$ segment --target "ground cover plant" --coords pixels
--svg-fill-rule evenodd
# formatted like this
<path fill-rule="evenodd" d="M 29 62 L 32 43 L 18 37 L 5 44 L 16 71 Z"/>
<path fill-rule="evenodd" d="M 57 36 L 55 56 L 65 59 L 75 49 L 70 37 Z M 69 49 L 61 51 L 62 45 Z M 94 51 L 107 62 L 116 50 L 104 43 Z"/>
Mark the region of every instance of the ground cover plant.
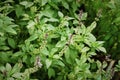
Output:
<path fill-rule="evenodd" d="M 0 80 L 120 80 L 120 75 L 119 70 L 120 72 L 119 49 L 120 44 L 119 37 L 119 21 L 120 23 L 119 7 L 120 5 L 119 0 L 15 0 L 17 1 L 11 0 L 1 0 L 0 3 Z"/>

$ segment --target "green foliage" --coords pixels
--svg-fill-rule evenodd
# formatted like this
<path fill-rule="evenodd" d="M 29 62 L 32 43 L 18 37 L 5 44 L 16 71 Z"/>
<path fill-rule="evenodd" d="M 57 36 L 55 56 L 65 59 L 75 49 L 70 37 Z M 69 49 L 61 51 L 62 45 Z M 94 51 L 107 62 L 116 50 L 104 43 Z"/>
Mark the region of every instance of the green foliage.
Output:
<path fill-rule="evenodd" d="M 120 13 L 119 15 L 120 7 L 119 9 L 120 5 L 120 1 L 118 0 L 104 0 L 106 1 L 98 0 L 92 0 L 94 1 L 90 0 L 92 1 L 85 1 L 85 8 L 87 12 L 88 10 L 88 15 L 92 17 L 89 17 L 86 22 L 88 23 L 95 20 L 98 22 L 98 26 L 97 27 L 94 31 L 94 33 L 98 40 L 102 40 L 105 41 L 104 47 L 105 47 L 108 53 L 109 54 L 110 54 L 113 59 L 118 59 L 116 60 L 120 59 L 119 55 L 118 57 L 120 51 L 119 49 L 120 47 L 119 40 L 119 36 L 120 32 L 119 34 L 120 26 L 119 28 L 120 23 L 119 25 L 120 19 Z"/>
<path fill-rule="evenodd" d="M 106 40 L 112 39 L 110 34 L 116 34 L 118 29 L 110 31 L 112 29 L 108 29 L 111 25 L 115 26 L 119 26 L 119 15 L 117 12 L 119 5 L 117 2 L 119 0 L 112 1 L 114 0 L 108 1 L 103 1 L 103 3 L 99 0 L 91 0 L 87 1 L 83 0 L 79 1 L 80 0 L 33 0 L 35 1 L 29 0 L 24 0 L 26 1 L 20 0 L 16 1 L 10 0 L 6 0 L 4 1 L 0 1 L 0 56 L 0 80 L 110 80 L 112 72 L 110 70 L 114 67 L 108 67 L 112 64 L 108 64 L 113 60 L 108 61 L 104 59 L 103 61 L 100 60 L 95 56 L 104 55 L 107 53 L 106 49 L 103 47 L 104 41 L 98 41 L 98 39 L 108 41 Z M 118 49 L 119 41 L 111 41 L 104 44 L 112 44 L 107 46 L 107 50 L 114 43 L 114 49 Z M 119 62 L 114 69 L 119 72 Z M 93 33 L 98 33 L 98 37 L 96 38 Z M 114 19 L 113 17 L 114 13 L 118 14 Z M 112 17 L 112 19 L 106 20 L 106 17 Z M 78 9 L 83 5 L 84 3 L 84 7 L 82 9 Z M 101 13 L 101 7 L 105 9 Z M 112 11 L 112 14 L 106 15 Z M 111 9 L 107 12 L 108 7 Z M 112 37 L 118 37 L 118 35 Z M 105 3 L 107 5 L 102 5 Z M 104 31 L 105 33 L 107 35 L 104 35 Z M 85 7 L 85 11 L 83 10 Z"/>

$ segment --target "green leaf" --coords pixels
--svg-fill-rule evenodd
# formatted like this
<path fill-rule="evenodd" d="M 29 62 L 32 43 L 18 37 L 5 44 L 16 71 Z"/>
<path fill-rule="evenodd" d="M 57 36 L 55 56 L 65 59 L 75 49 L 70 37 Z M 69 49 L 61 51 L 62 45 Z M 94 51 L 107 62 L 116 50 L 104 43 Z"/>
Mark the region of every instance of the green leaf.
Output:
<path fill-rule="evenodd" d="M 8 62 L 6 65 L 6 69 L 8 72 L 11 71 L 12 68 L 10 64 Z"/>
<path fill-rule="evenodd" d="M 54 30 L 55 30 L 55 27 L 51 24 L 47 24 L 46 26 L 49 31 Z"/>
<path fill-rule="evenodd" d="M 118 62 L 118 65 L 120 65 L 120 59 Z"/>
<path fill-rule="evenodd" d="M 68 47 L 66 51 L 65 50 L 65 55 L 64 55 L 67 62 L 70 63 L 71 63 L 70 54 L 70 49 Z"/>
<path fill-rule="evenodd" d="M 60 59 L 61 57 L 57 54 L 56 54 L 52 57 L 55 59 Z"/>
<path fill-rule="evenodd" d="M 103 61 L 103 68 L 106 68 L 108 64 L 106 61 Z"/>
<path fill-rule="evenodd" d="M 49 18 L 51 19 L 46 18 L 45 22 L 58 22 L 59 20 L 55 18 Z"/>
<path fill-rule="evenodd" d="M 94 35 L 90 33 L 88 38 L 90 42 L 95 42 L 96 40 L 95 36 Z"/>
<path fill-rule="evenodd" d="M 120 17 L 118 17 L 114 19 L 116 20 L 112 21 L 118 25 L 120 24 Z"/>
<path fill-rule="evenodd" d="M 44 6 L 48 1 L 49 0 L 42 0 L 42 6 Z"/>
<path fill-rule="evenodd" d="M 80 64 L 80 60 L 76 58 L 75 60 L 78 66 Z"/>
<path fill-rule="evenodd" d="M 59 60 L 55 60 L 55 64 L 59 65 L 63 67 L 66 65 L 61 61 Z"/>
<path fill-rule="evenodd" d="M 80 51 L 83 53 L 84 53 L 90 50 L 90 48 L 89 47 L 85 47 Z"/>
<path fill-rule="evenodd" d="M 22 20 L 29 20 L 30 19 L 30 16 L 29 15 L 24 13 L 23 16 Z M 31 21 L 27 22 L 29 23 Z M 25 24 L 27 23 L 22 23 Z"/>
<path fill-rule="evenodd" d="M 26 6 L 28 2 L 27 1 L 24 1 L 20 2 L 20 4 L 25 6 L 25 4 Z"/>
<path fill-rule="evenodd" d="M 12 55 L 12 58 L 14 58 L 24 55 L 24 53 L 20 51 L 15 53 Z"/>
<path fill-rule="evenodd" d="M 61 27 L 67 26 L 68 27 L 69 26 L 69 22 L 67 20 L 63 22 Z"/>
<path fill-rule="evenodd" d="M 84 24 L 81 25 L 81 29 L 82 31 L 81 30 L 82 34 L 86 34 L 86 28 Z"/>
<path fill-rule="evenodd" d="M 37 39 L 38 37 L 38 35 L 36 34 L 34 34 L 28 38 L 29 41 L 33 41 Z"/>
<path fill-rule="evenodd" d="M 15 48 L 16 47 L 16 43 L 15 43 L 14 39 L 10 38 L 8 38 L 8 43 L 10 47 Z"/>
<path fill-rule="evenodd" d="M 73 12 L 75 12 L 77 10 L 78 6 L 77 7 L 76 2 L 72 2 L 71 6 L 72 5 L 71 7 L 73 8 Z M 72 1 L 73 0 L 71 0 L 71 1 Z"/>
<path fill-rule="evenodd" d="M 10 2 L 11 3 L 15 1 L 12 0 L 7 0 L 3 2 L 5 3 L 9 3 Z"/>
<path fill-rule="evenodd" d="M 5 31 L 13 34 L 17 34 L 17 33 L 13 28 L 8 26 L 9 27 L 5 27 L 4 29 Z"/>
<path fill-rule="evenodd" d="M 96 80 L 102 80 L 102 76 L 100 75 L 99 74 L 96 78 Z"/>
<path fill-rule="evenodd" d="M 66 41 L 59 41 L 56 45 L 56 47 L 63 47 L 66 43 Z"/>
<path fill-rule="evenodd" d="M 41 53 L 47 56 L 48 54 L 49 56 L 49 50 L 48 52 L 47 48 L 43 48 L 42 50 L 41 48 Z"/>
<path fill-rule="evenodd" d="M 50 68 L 48 70 L 48 74 L 49 78 L 50 80 L 50 78 L 55 76 L 55 72 L 54 69 Z"/>
<path fill-rule="evenodd" d="M 50 54 L 52 55 L 58 51 L 58 48 L 52 48 Z"/>
<path fill-rule="evenodd" d="M 92 63 L 91 64 L 91 70 L 93 70 L 97 68 L 97 64 L 94 62 Z"/>
<path fill-rule="evenodd" d="M 22 64 L 20 63 L 16 63 L 10 73 L 11 74 L 13 74 L 19 72 L 22 67 Z"/>
<path fill-rule="evenodd" d="M 33 4 L 33 2 L 23 1 L 19 3 L 24 6 L 25 6 L 25 8 L 31 7 Z"/>
<path fill-rule="evenodd" d="M 97 25 L 95 21 L 88 27 L 87 26 L 87 31 L 88 33 L 92 31 L 96 26 Z"/>
<path fill-rule="evenodd" d="M 69 16 L 65 17 L 68 21 L 71 20 L 75 19 L 72 17 L 67 17 Z"/>
<path fill-rule="evenodd" d="M 54 16 L 54 11 L 50 9 L 45 10 L 41 11 L 41 15 L 43 15 L 50 18 Z"/>
<path fill-rule="evenodd" d="M 35 22 L 33 21 L 29 21 L 27 27 L 29 29 L 35 26 Z"/>
<path fill-rule="evenodd" d="M 86 53 L 82 53 L 80 60 L 80 63 L 81 65 L 87 61 L 87 58 Z"/>
<path fill-rule="evenodd" d="M 73 20 L 73 24 L 76 24 L 74 25 L 79 24 L 79 21 L 77 20 Z"/>
<path fill-rule="evenodd" d="M 61 41 L 65 41 L 66 39 L 66 37 L 65 36 L 61 36 Z"/>
<path fill-rule="evenodd" d="M 82 20 L 86 20 L 87 16 L 87 13 L 83 13 L 81 19 Z"/>
<path fill-rule="evenodd" d="M 51 4 L 49 5 L 56 9 L 59 10 L 58 4 L 57 6 L 54 2 L 53 3 L 52 1 L 47 4 Z M 56 1 L 60 2 L 61 1 L 57 0 Z M 54 1 L 55 1 L 55 0 L 54 0 Z"/>
<path fill-rule="evenodd" d="M 7 46 L 2 46 L 1 45 L 0 50 L 8 50 L 11 49 Z"/>
<path fill-rule="evenodd" d="M 97 67 L 100 68 L 101 68 L 102 65 L 100 61 L 97 60 L 96 63 L 97 63 Z"/>
<path fill-rule="evenodd" d="M 58 16 L 61 18 L 65 17 L 64 16 L 62 12 L 58 11 Z"/>
<path fill-rule="evenodd" d="M 58 22 L 59 20 L 55 18 L 51 18 L 47 21 L 54 22 Z"/>
<path fill-rule="evenodd" d="M 16 80 L 14 78 L 10 77 L 9 77 L 5 80 Z"/>
<path fill-rule="evenodd" d="M 23 62 L 26 62 L 27 58 L 27 55 L 24 55 L 22 59 Z"/>
<path fill-rule="evenodd" d="M 15 10 L 16 16 L 19 18 L 24 12 L 21 6 L 20 5 L 16 5 Z"/>
<path fill-rule="evenodd" d="M 88 52 L 87 54 L 89 57 L 94 56 L 97 54 L 94 52 Z"/>
<path fill-rule="evenodd" d="M 52 34 L 48 37 L 53 38 L 58 38 L 60 36 L 57 34 Z"/>
<path fill-rule="evenodd" d="M 75 60 L 77 64 L 78 66 L 80 62 L 79 59 L 76 58 Z"/>
<path fill-rule="evenodd" d="M 69 9 L 69 4 L 64 0 L 62 0 L 62 5 L 67 9 Z"/>
<path fill-rule="evenodd" d="M 23 73 L 17 73 L 19 72 L 15 73 L 11 76 L 18 79 L 19 78 L 21 78 L 22 74 Z"/>
<path fill-rule="evenodd" d="M 84 41 L 84 37 L 79 35 L 75 35 L 74 37 L 74 41 L 79 42 L 83 42 Z"/>
<path fill-rule="evenodd" d="M 0 71 L 3 72 L 6 70 L 4 66 L 0 66 Z"/>
<path fill-rule="evenodd" d="M 112 9 L 116 9 L 116 6 L 114 0 L 111 0 L 107 5 L 108 7 Z"/>
<path fill-rule="evenodd" d="M 103 52 L 106 53 L 106 49 L 103 47 L 98 47 L 98 51 L 99 50 Z"/>
<path fill-rule="evenodd" d="M 52 62 L 52 60 L 50 59 L 46 59 L 46 61 L 45 61 L 47 69 L 51 66 Z"/>
<path fill-rule="evenodd" d="M 9 25 L 9 27 L 13 27 L 11 28 L 16 27 L 19 25 L 14 25 L 16 24 L 12 25 Z"/>

